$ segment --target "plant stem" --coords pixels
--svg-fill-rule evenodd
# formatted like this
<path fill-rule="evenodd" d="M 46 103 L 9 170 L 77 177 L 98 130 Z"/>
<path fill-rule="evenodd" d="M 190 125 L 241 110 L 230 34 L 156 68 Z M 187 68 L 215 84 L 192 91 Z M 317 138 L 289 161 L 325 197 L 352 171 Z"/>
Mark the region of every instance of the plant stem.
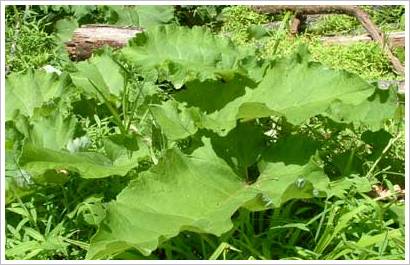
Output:
<path fill-rule="evenodd" d="M 96 85 L 93 81 L 88 78 L 88 80 L 100 95 L 103 98 L 104 102 L 110 111 L 114 118 L 114 119 L 119 127 L 120 130 L 123 135 L 127 135 L 127 132 L 118 113 L 98 87 Z"/>
<path fill-rule="evenodd" d="M 273 49 L 273 55 L 275 55 L 277 51 L 278 47 L 283 36 L 286 28 L 286 24 L 287 24 L 290 18 L 290 14 L 292 14 L 288 11 L 289 12 L 286 12 L 281 24 L 281 25 L 277 32 L 275 36 L 275 41 Z"/>
<path fill-rule="evenodd" d="M 401 132 L 399 132 L 399 133 L 395 138 L 391 139 L 390 140 L 380 155 L 377 159 L 373 164 L 372 166 L 366 175 L 366 178 L 370 179 L 371 176 L 373 172 L 377 166 L 378 164 L 384 156 L 389 150 L 396 140 L 397 141 L 401 136 Z"/>
<path fill-rule="evenodd" d="M 136 109 L 138 105 L 139 104 L 137 104 L 141 94 L 142 94 L 142 89 L 140 88 L 136 98 L 131 108 L 131 115 L 126 126 L 126 130 L 128 131 L 131 125 L 132 121 L 134 118 L 134 114 Z"/>

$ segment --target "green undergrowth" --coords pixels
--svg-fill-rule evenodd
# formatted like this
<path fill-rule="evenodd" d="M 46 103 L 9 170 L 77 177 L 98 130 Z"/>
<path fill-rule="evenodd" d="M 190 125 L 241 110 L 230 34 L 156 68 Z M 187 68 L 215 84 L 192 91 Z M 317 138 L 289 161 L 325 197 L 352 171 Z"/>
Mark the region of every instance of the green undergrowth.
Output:
<path fill-rule="evenodd" d="M 8 72 L 20 72 L 32 68 L 37 68 L 50 63 L 56 63 L 58 56 L 56 49 L 55 39 L 45 30 L 46 22 L 36 17 L 29 8 L 24 9 L 8 6 L 6 14 L 6 30 L 5 34 L 6 38 L 6 64 Z"/>
<path fill-rule="evenodd" d="M 325 46 L 314 33 L 288 38 L 288 23 L 293 15 L 289 13 L 270 17 L 258 14 L 245 7 L 143 7 L 55 7 L 8 9 L 7 35 L 16 38 L 17 21 L 23 30 L 19 36 L 26 44 L 18 42 L 14 58 L 8 57 L 9 72 L 6 78 L 6 172 L 6 258 L 10 260 L 74 260 L 97 259 L 142 260 L 403 260 L 405 255 L 404 232 L 404 143 L 404 97 L 396 93 L 396 87 L 381 91 L 373 80 L 402 78 L 395 75 L 377 44 L 363 43 L 347 46 Z M 144 33 L 135 37 L 123 49 L 100 48 L 89 60 L 71 63 L 60 48 L 74 26 L 91 22 L 148 27 Z M 49 73 L 41 67 L 51 64 L 62 72 Z M 391 192 L 385 196 L 375 192 L 375 187 Z M 394 15 L 379 14 L 381 23 Z M 37 42 L 40 50 L 28 50 Z M 56 48 L 46 52 L 45 45 Z M 278 24 L 265 26 L 274 19 Z M 27 26 L 37 22 L 39 27 Z"/>
<path fill-rule="evenodd" d="M 343 69 L 356 74 L 367 80 L 387 80 L 402 79 L 403 77 L 397 75 L 393 70 L 389 60 L 387 59 L 380 46 L 376 43 L 357 43 L 349 45 L 337 45 L 323 44 L 316 36 L 303 36 L 295 38 L 289 37 L 280 41 L 278 48 L 278 54 L 290 54 L 294 48 L 302 43 L 309 45 L 310 50 L 314 59 L 334 69 Z M 272 50 L 276 40 L 268 40 L 263 53 L 266 57 L 272 54 Z"/>
<path fill-rule="evenodd" d="M 239 43 L 246 43 L 249 39 L 249 35 L 248 28 L 253 25 L 259 25 L 267 23 L 269 21 L 266 15 L 260 14 L 252 10 L 245 6 L 234 6 L 225 8 L 221 14 L 221 20 L 223 20 L 223 25 L 221 28 L 221 33 L 230 36 L 234 42 Z"/>
<path fill-rule="evenodd" d="M 361 25 L 357 19 L 351 16 L 340 14 L 333 14 L 329 15 L 325 15 L 311 22 L 306 29 L 306 32 L 318 35 L 347 35 L 362 34 L 366 33 L 365 29 Z M 404 6 L 365 6 L 361 8 L 369 14 L 371 20 L 384 32 L 397 31 L 404 31 Z"/>
<path fill-rule="evenodd" d="M 289 26 L 291 16 L 285 21 L 276 21 L 285 25 L 281 33 L 277 26 L 270 30 L 266 26 L 258 28 L 260 36 L 255 33 L 256 29 L 251 28 L 269 23 L 269 17 L 255 12 L 246 7 L 231 7 L 224 16 L 225 22 L 222 28 L 222 34 L 232 37 L 233 41 L 241 45 L 250 46 L 256 46 L 260 51 L 261 57 L 269 57 L 274 55 L 275 48 L 278 54 L 289 54 L 301 43 L 308 45 L 312 53 L 314 59 L 331 67 L 337 69 L 344 69 L 357 74 L 368 80 L 387 80 L 404 79 L 396 74 L 392 68 L 391 64 L 379 45 L 375 43 L 368 42 L 364 43 L 357 43 L 349 45 L 334 45 L 322 43 L 319 37 L 324 35 L 347 34 L 362 34 L 360 25 L 355 18 L 345 15 L 328 15 L 314 22 L 298 36 L 294 38 L 288 36 L 287 30 Z M 404 29 L 403 18 L 404 10 L 402 6 L 398 6 L 389 9 L 385 8 L 375 9 L 368 7 L 364 9 L 369 12 L 372 19 L 385 31 L 399 31 Z M 404 54 L 402 49 L 398 48 L 393 51 L 403 63 L 404 61 Z M 276 16 L 283 19 L 283 17 Z"/>
<path fill-rule="evenodd" d="M 351 16 L 342 14 L 332 14 L 330 15 L 325 15 L 319 18 L 306 28 L 306 32 L 317 35 L 322 35 L 324 36 L 329 35 L 333 35 L 364 34 L 363 30 L 360 26 L 360 24 L 357 19 Z"/>

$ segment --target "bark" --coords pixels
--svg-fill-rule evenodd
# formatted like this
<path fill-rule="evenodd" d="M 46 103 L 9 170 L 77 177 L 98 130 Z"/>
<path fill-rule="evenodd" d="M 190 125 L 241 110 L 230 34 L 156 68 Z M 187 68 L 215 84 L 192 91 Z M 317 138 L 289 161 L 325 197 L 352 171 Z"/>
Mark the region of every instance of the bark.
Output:
<path fill-rule="evenodd" d="M 120 48 L 124 46 L 128 43 L 129 39 L 133 38 L 137 33 L 143 32 L 142 28 L 122 27 L 115 26 L 109 25 L 101 25 L 96 24 L 92 25 L 85 25 L 77 29 L 73 32 L 73 36 L 71 41 L 66 42 L 66 49 L 68 52 L 71 59 L 76 61 L 83 60 L 89 58 L 94 50 L 103 47 L 105 44 L 114 48 Z"/>
<path fill-rule="evenodd" d="M 296 36 L 297 35 L 299 31 L 299 27 L 301 23 L 301 19 L 297 16 L 295 16 L 292 20 L 290 27 L 290 33 L 294 36 Z"/>
<path fill-rule="evenodd" d="M 388 42 L 386 43 L 384 35 L 378 28 L 371 20 L 366 12 L 357 6 L 341 5 L 312 5 L 308 6 L 294 5 L 265 5 L 261 6 L 252 6 L 252 8 L 258 12 L 265 13 L 278 13 L 286 11 L 293 11 L 298 16 L 302 14 L 306 15 L 309 14 L 325 14 L 334 13 L 345 14 L 356 17 L 364 28 L 365 28 L 373 40 L 378 42 L 384 50 L 385 54 L 389 59 L 395 71 L 400 74 L 404 75 L 404 66 L 400 62 L 398 58 L 391 52 L 390 46 Z"/>
<path fill-rule="evenodd" d="M 323 42 L 331 44 L 337 44 L 346 45 L 362 41 L 367 42 L 372 40 L 371 36 L 368 34 L 362 34 L 364 35 L 350 36 L 342 36 L 322 37 L 320 38 Z M 392 32 L 386 36 L 392 48 L 393 47 L 405 47 L 405 33 L 403 32 Z"/>

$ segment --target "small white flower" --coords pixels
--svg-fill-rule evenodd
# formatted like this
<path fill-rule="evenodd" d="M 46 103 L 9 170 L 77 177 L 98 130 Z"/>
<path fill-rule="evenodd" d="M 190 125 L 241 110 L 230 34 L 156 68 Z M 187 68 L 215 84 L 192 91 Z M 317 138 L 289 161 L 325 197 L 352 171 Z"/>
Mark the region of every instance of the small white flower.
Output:
<path fill-rule="evenodd" d="M 86 136 L 81 136 L 83 137 L 76 138 L 67 143 L 67 145 L 66 147 L 68 151 L 72 153 L 86 150 L 89 146 L 91 142 L 89 138 Z"/>
<path fill-rule="evenodd" d="M 57 73 L 57 75 L 61 75 L 62 72 L 54 67 L 50 65 L 47 65 L 43 66 L 43 69 L 48 73 Z"/>

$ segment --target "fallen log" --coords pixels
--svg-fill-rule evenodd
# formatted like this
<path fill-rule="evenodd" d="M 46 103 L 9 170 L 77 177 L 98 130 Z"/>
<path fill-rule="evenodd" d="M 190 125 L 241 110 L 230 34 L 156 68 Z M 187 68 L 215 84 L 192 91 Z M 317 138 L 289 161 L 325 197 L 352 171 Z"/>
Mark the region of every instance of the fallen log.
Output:
<path fill-rule="evenodd" d="M 269 13 L 273 14 L 282 12 L 287 11 L 291 11 L 295 12 L 295 17 L 301 17 L 308 14 L 334 14 L 332 13 L 346 14 L 355 17 L 367 31 L 373 40 L 378 42 L 384 50 L 385 54 L 389 59 L 392 65 L 394 70 L 399 74 L 404 75 L 404 67 L 401 63 L 399 59 L 393 54 L 390 48 L 390 44 L 385 42 L 385 38 L 383 33 L 379 30 L 377 26 L 372 22 L 367 13 L 358 6 L 350 5 L 311 5 L 307 6 L 297 5 L 262 5 L 260 6 L 251 6 L 256 11 L 262 13 Z"/>
<path fill-rule="evenodd" d="M 322 41 L 329 44 L 335 44 L 348 45 L 357 42 L 368 42 L 373 40 L 369 34 L 361 34 L 363 35 L 351 36 L 341 36 L 321 37 L 320 40 Z M 405 32 L 391 32 L 393 33 L 389 33 L 386 37 L 393 48 L 401 47 L 405 47 Z"/>
<path fill-rule="evenodd" d="M 103 47 L 105 44 L 114 48 L 120 48 L 126 45 L 131 38 L 135 37 L 136 34 L 144 31 L 140 28 L 130 27 L 124 27 L 109 25 L 91 24 L 93 25 L 84 25 L 81 27 L 76 29 L 73 33 L 72 39 L 65 43 L 66 49 L 68 53 L 71 60 L 79 61 L 89 58 L 94 50 Z"/>

